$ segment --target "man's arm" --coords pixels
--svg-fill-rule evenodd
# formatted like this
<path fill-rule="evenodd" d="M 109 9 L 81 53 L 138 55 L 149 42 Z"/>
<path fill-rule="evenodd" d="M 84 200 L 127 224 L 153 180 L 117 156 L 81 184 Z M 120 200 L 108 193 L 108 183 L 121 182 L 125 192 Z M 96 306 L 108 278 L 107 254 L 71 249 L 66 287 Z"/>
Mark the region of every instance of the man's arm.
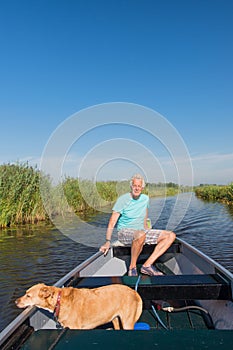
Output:
<path fill-rule="evenodd" d="M 109 221 L 106 233 L 106 240 L 105 244 L 100 247 L 100 252 L 101 250 L 104 254 L 105 255 L 107 254 L 110 247 L 111 239 L 113 230 L 117 222 L 120 215 L 120 213 L 113 211 L 113 212 L 109 220 Z"/>
<path fill-rule="evenodd" d="M 148 217 L 148 207 L 146 210 L 146 214 L 144 220 L 144 228 L 147 229 L 148 229 L 147 221 Z"/>

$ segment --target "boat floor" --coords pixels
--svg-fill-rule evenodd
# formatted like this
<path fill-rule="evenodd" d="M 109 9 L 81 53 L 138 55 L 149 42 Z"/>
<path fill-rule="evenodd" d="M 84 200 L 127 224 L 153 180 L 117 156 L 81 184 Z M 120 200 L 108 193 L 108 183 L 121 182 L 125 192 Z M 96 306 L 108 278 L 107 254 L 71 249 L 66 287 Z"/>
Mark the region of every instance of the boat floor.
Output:
<path fill-rule="evenodd" d="M 108 349 L 115 350 L 121 348 L 129 350 L 146 349 L 181 349 L 212 349 L 210 350 L 228 349 L 232 341 L 232 331 L 215 331 L 211 330 L 207 331 L 203 330 L 176 330 L 172 332 L 166 331 L 116 331 L 94 330 L 89 331 L 79 330 L 72 330 L 66 329 L 64 330 L 53 330 L 52 332 L 47 330 L 41 330 L 33 333 L 33 334 L 25 344 L 22 349 L 27 350 L 39 350 L 43 349 L 56 350 L 69 350 L 80 349 L 91 350 L 95 349 L 102 350 Z"/>

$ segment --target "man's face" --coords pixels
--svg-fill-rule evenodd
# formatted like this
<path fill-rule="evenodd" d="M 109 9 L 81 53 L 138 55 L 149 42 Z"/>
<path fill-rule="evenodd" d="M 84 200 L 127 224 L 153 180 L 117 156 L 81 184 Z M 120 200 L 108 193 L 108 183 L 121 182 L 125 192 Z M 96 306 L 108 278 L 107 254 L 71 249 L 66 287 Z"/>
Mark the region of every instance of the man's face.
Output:
<path fill-rule="evenodd" d="M 140 195 L 142 191 L 143 187 L 142 186 L 142 180 L 138 179 L 134 179 L 132 183 L 132 188 L 131 186 L 132 191 L 132 195 L 134 199 L 137 199 Z"/>

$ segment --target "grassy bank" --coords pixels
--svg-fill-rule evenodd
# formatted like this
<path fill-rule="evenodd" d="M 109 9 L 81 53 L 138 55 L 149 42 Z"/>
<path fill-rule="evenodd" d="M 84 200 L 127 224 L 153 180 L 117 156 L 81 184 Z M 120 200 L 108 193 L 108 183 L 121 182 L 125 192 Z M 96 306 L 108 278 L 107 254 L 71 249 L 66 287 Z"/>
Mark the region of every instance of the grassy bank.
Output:
<path fill-rule="evenodd" d="M 129 181 L 113 181 L 99 182 L 95 183 L 89 180 L 67 178 L 60 184 L 54 187 L 48 176 L 43 176 L 36 167 L 32 167 L 27 164 L 12 164 L 0 165 L 0 228 L 8 227 L 21 224 L 32 223 L 40 221 L 49 220 L 50 216 L 61 215 L 68 211 L 73 211 L 77 213 L 93 212 L 102 208 L 115 202 L 119 195 L 129 191 Z M 164 184 L 148 184 L 143 191 L 151 197 L 176 195 L 179 191 L 185 191 L 177 185 L 172 183 Z M 45 211 L 40 190 L 42 182 L 45 187 L 45 199 L 47 212 Z M 61 196 L 62 192 L 66 196 Z"/>
<path fill-rule="evenodd" d="M 34 223 L 37 221 L 45 220 L 46 216 L 40 195 L 39 187 L 40 185 L 40 172 L 36 169 L 25 164 L 24 165 L 14 164 L 0 165 L 0 227 L 6 227 L 13 224 Z"/>
<path fill-rule="evenodd" d="M 205 200 L 220 201 L 230 205 L 231 204 L 233 204 L 233 183 L 230 184 L 225 186 L 209 185 L 202 186 L 195 188 L 195 192 L 196 196 L 200 198 Z"/>

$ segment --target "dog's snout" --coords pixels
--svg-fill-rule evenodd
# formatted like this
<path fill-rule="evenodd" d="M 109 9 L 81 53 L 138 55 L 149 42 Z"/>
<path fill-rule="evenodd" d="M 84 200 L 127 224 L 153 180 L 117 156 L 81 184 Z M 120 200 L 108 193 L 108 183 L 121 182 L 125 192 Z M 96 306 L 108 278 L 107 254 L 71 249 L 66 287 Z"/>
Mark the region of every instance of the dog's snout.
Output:
<path fill-rule="evenodd" d="M 23 302 L 21 298 L 17 298 L 15 301 L 15 305 L 20 308 L 25 307 Z"/>

